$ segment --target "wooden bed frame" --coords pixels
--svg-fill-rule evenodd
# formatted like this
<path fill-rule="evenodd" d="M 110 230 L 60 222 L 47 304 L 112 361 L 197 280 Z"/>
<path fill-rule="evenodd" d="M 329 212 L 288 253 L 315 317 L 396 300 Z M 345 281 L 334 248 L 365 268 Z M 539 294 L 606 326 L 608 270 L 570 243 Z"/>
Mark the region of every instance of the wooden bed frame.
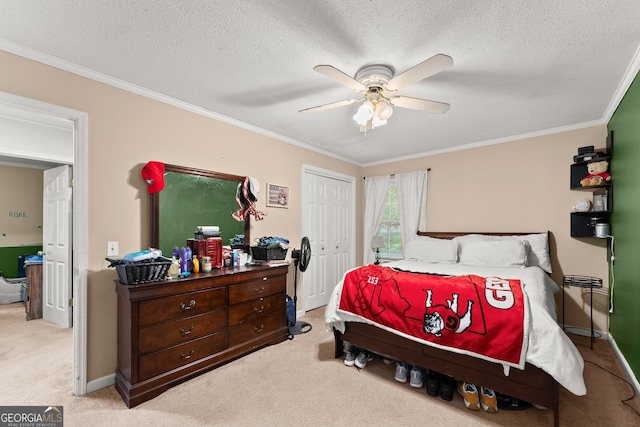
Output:
<path fill-rule="evenodd" d="M 357 322 L 345 322 L 345 332 L 341 333 L 334 329 L 335 349 L 335 358 L 341 357 L 344 350 L 344 341 L 380 354 L 415 365 L 430 369 L 472 383 L 484 386 L 503 394 L 552 409 L 554 413 L 554 426 L 559 427 L 559 384 L 550 375 L 539 368 L 527 363 L 524 370 L 511 368 L 509 376 L 505 376 L 502 365 L 425 345 L 399 336 L 368 324 Z M 468 234 L 501 235 L 524 235 L 533 233 L 477 233 L 417 232 L 422 236 L 446 239 Z"/>

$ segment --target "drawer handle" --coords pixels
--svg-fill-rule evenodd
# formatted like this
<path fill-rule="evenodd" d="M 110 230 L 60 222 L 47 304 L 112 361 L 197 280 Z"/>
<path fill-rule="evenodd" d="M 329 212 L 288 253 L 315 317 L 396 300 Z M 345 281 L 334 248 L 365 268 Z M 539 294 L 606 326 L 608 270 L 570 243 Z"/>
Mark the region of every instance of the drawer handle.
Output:
<path fill-rule="evenodd" d="M 180 353 L 180 358 L 186 360 L 190 359 L 191 357 L 195 352 L 194 348 L 193 350 L 192 348 L 188 355 L 183 352 Z"/>
<path fill-rule="evenodd" d="M 194 330 L 195 326 L 196 325 L 192 324 L 191 325 L 189 329 L 190 330 L 185 330 L 184 328 L 180 328 L 180 334 L 184 336 L 188 335 Z"/>
<path fill-rule="evenodd" d="M 189 310 L 193 307 L 195 306 L 196 302 L 195 300 L 190 300 L 188 307 L 185 303 L 181 303 L 180 305 L 180 309 L 183 310 Z"/>
<path fill-rule="evenodd" d="M 264 325 L 262 324 L 261 323 L 260 327 L 258 327 L 254 326 L 254 331 L 257 333 L 261 333 L 263 330 L 264 329 Z"/>
<path fill-rule="evenodd" d="M 268 277 L 263 277 L 262 280 L 264 281 L 268 280 Z"/>
<path fill-rule="evenodd" d="M 254 311 L 258 313 L 262 313 L 264 310 L 264 305 L 260 304 L 262 305 L 258 308 L 259 307 L 254 307 Z"/>
<path fill-rule="evenodd" d="M 255 292 L 259 294 L 264 292 L 265 291 L 265 287 L 263 285 L 260 289 L 256 288 L 255 289 L 254 288 Z"/>

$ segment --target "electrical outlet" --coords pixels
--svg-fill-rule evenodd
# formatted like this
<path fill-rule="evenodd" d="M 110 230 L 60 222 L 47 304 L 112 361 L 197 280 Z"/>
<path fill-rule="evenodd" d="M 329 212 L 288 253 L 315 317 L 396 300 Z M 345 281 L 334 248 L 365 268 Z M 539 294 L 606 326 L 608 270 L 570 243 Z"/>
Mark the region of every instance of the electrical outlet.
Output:
<path fill-rule="evenodd" d="M 117 256 L 119 251 L 118 245 L 119 247 L 119 245 L 117 241 L 111 241 L 107 242 L 107 256 Z"/>

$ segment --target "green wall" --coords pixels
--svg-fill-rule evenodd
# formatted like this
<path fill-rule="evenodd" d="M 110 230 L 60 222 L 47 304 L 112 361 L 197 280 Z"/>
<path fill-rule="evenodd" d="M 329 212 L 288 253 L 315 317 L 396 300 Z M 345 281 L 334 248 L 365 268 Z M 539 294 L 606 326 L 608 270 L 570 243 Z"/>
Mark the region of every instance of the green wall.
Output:
<path fill-rule="evenodd" d="M 35 255 L 38 251 L 42 250 L 42 246 L 17 246 L 15 247 L 0 247 L 0 269 L 1 275 L 7 278 L 16 278 L 18 270 L 18 257 L 21 255 Z"/>
<path fill-rule="evenodd" d="M 636 376 L 640 378 L 640 295 L 640 218 L 640 187 L 636 187 L 640 182 L 640 79 L 637 75 L 609 122 L 608 128 L 614 132 L 613 156 L 611 162 L 611 171 L 614 188 L 614 211 L 611 218 L 611 230 L 614 237 L 614 265 L 610 269 L 610 283 L 614 283 L 613 312 L 610 316 L 610 333 Z"/>

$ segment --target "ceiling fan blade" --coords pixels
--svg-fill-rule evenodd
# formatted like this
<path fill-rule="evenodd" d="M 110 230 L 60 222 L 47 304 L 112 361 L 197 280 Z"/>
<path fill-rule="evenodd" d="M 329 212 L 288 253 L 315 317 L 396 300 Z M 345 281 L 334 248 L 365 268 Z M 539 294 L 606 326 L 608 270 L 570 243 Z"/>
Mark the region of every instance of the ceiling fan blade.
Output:
<path fill-rule="evenodd" d="M 330 65 L 318 65 L 313 68 L 315 72 L 318 72 L 335 80 L 349 88 L 353 90 L 362 92 L 366 91 L 366 87 L 361 83 L 345 73 Z"/>
<path fill-rule="evenodd" d="M 403 96 L 390 97 L 390 103 L 394 106 L 433 113 L 439 114 L 444 113 L 449 110 L 450 104 L 439 102 Z"/>
<path fill-rule="evenodd" d="M 344 106 L 353 104 L 359 101 L 359 99 L 352 98 L 352 99 L 345 100 L 337 102 L 326 104 L 305 109 L 299 111 L 299 113 L 308 113 L 327 110 Z"/>
<path fill-rule="evenodd" d="M 438 54 L 420 63 L 406 71 L 394 77 L 386 84 L 385 88 L 388 90 L 393 91 L 401 89 L 440 72 L 452 66 L 453 64 L 453 60 L 450 56 L 443 54 Z"/>

